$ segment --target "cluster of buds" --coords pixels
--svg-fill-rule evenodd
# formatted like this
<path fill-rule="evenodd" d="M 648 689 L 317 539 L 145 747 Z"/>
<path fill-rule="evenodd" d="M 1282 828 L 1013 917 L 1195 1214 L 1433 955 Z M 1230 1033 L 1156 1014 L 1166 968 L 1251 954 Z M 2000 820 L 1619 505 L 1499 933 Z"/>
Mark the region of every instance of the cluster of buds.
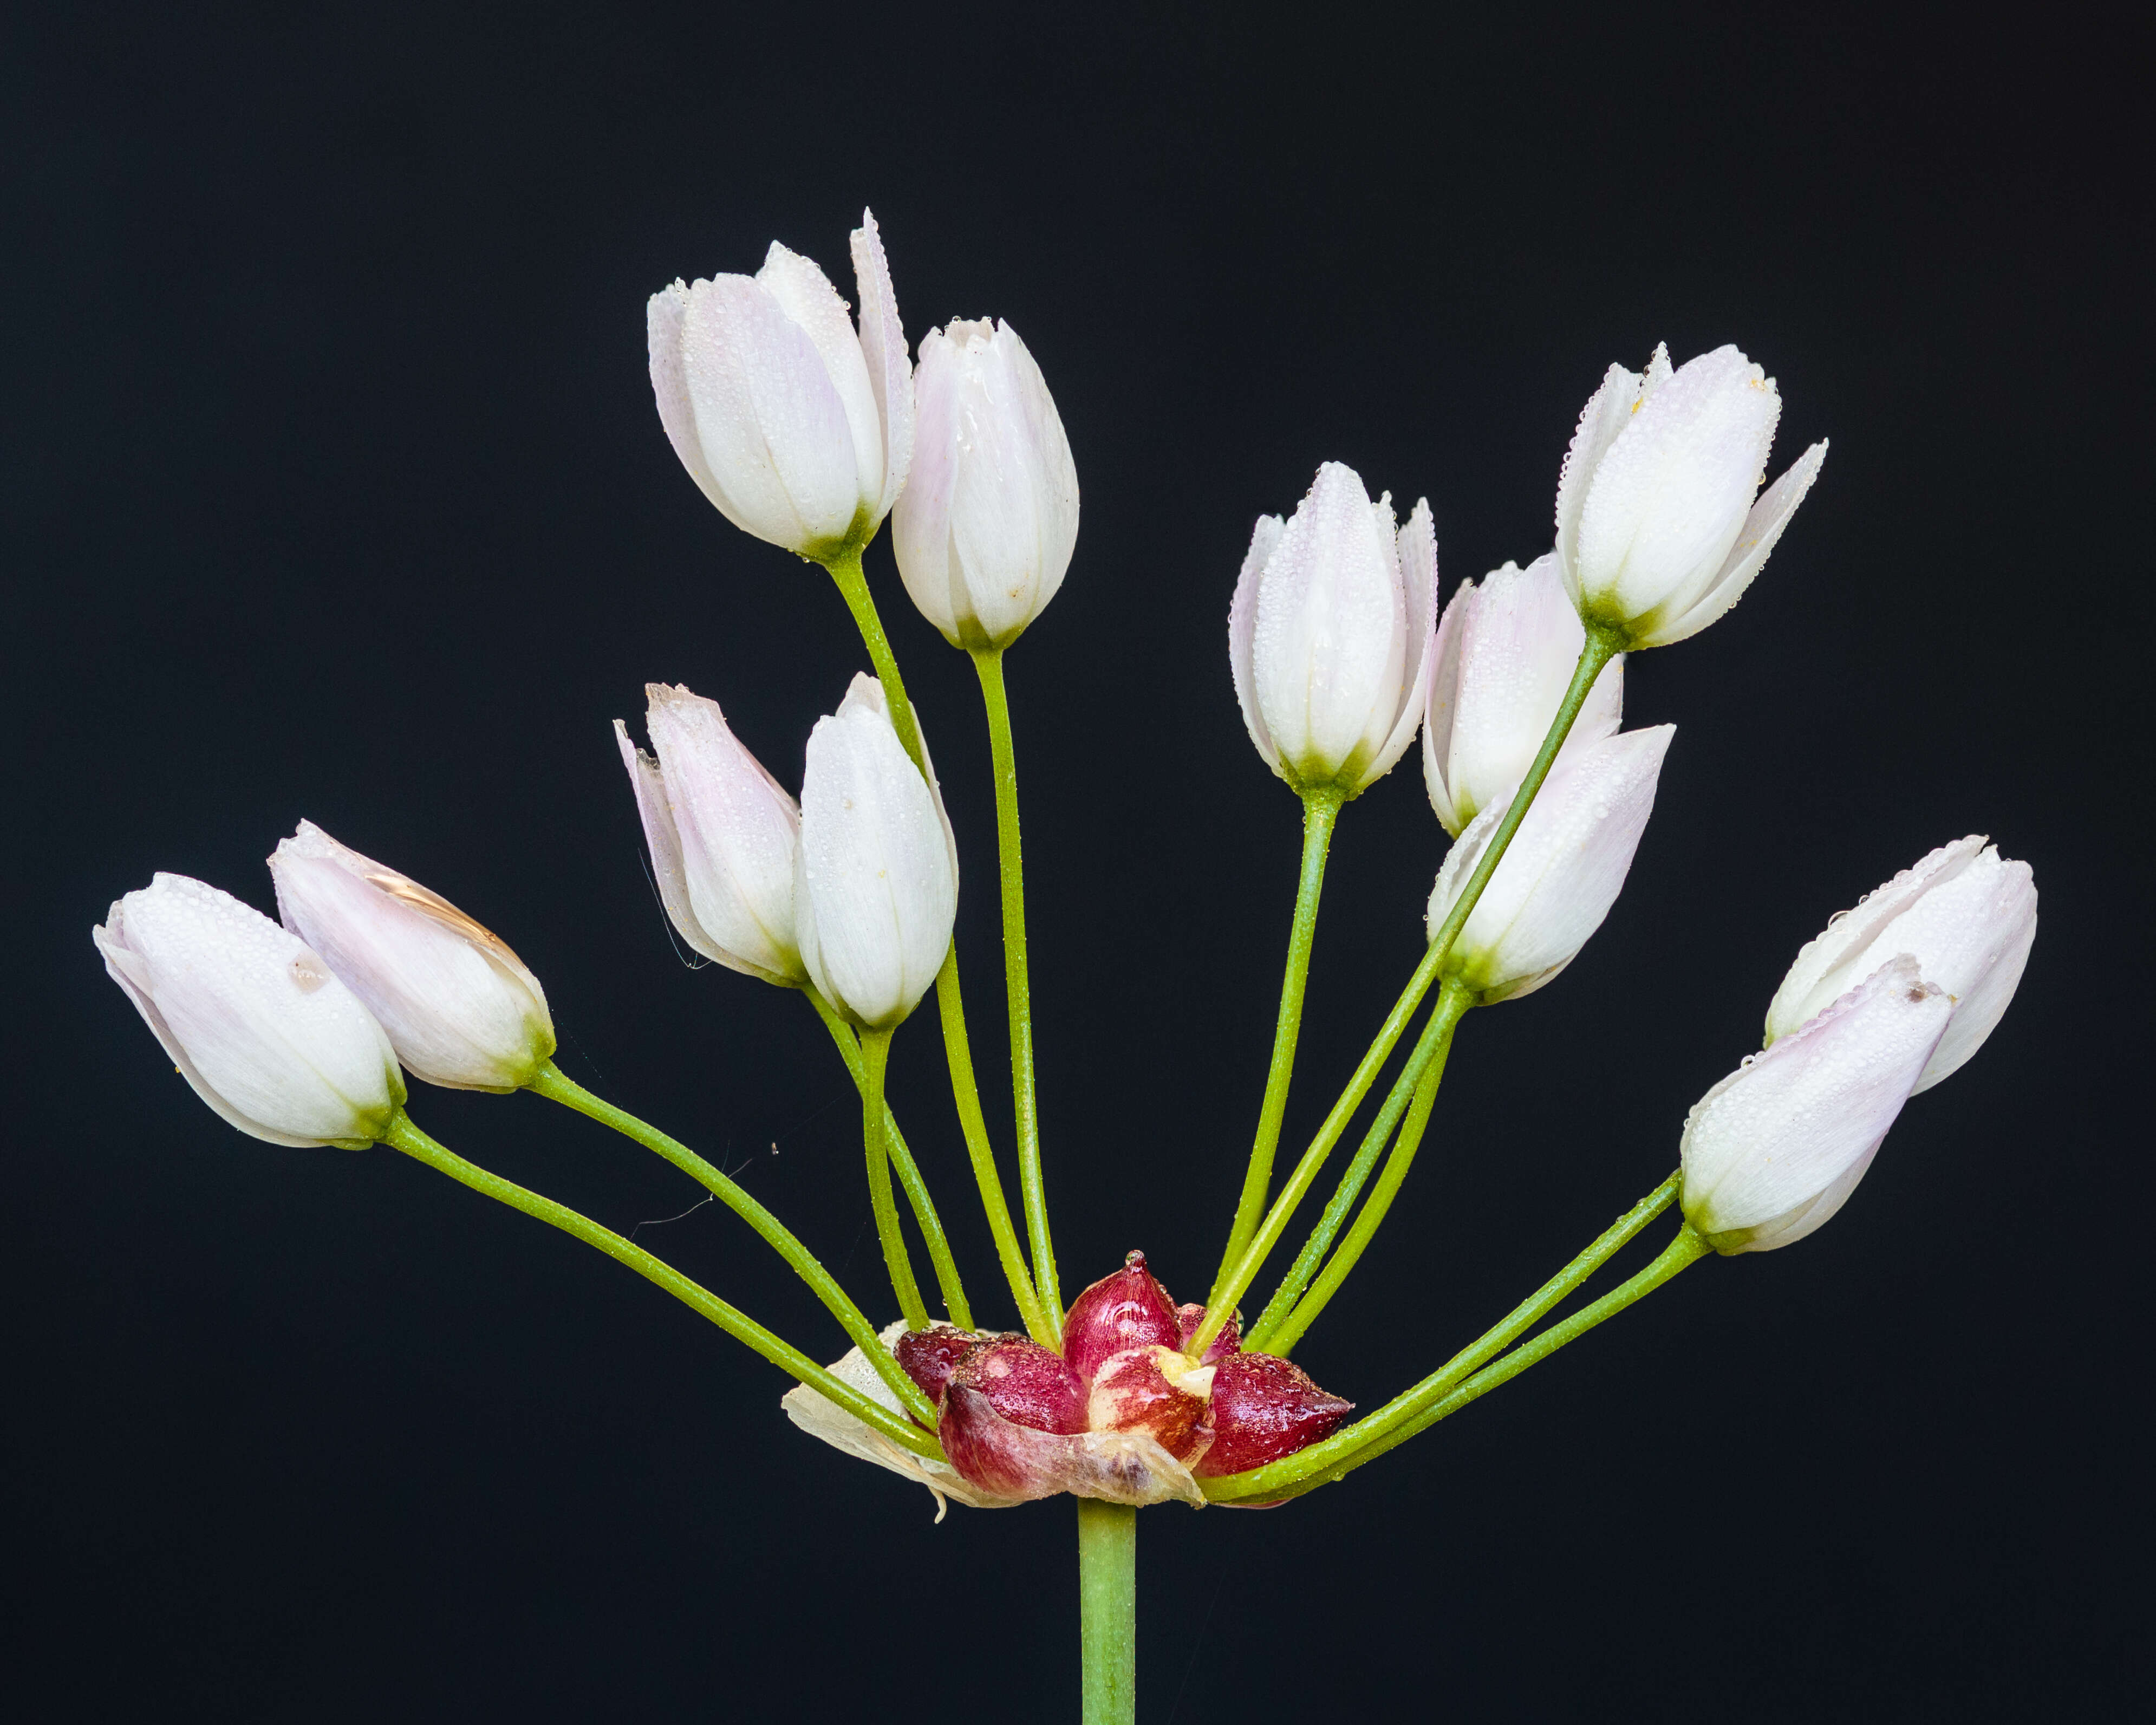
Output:
<path fill-rule="evenodd" d="M 1240 1348 L 1237 1326 L 1231 1321 L 1195 1356 L 1185 1351 L 1205 1313 L 1200 1304 L 1176 1305 L 1135 1250 L 1122 1269 L 1080 1293 L 1063 1322 L 1060 1353 L 1019 1335 L 893 1326 L 883 1337 L 909 1376 L 937 1405 L 943 1463 L 903 1450 L 805 1385 L 788 1394 L 783 1404 L 797 1425 L 837 1447 L 890 1469 L 973 1507 L 1003 1507 L 1063 1493 L 1137 1506 L 1173 1500 L 1203 1506 L 1199 1479 L 1240 1472 L 1289 1455 L 1336 1430 L 1354 1405 L 1322 1389 L 1288 1359 Z M 835 1375 L 898 1413 L 900 1406 L 856 1349 L 831 1368 Z"/>

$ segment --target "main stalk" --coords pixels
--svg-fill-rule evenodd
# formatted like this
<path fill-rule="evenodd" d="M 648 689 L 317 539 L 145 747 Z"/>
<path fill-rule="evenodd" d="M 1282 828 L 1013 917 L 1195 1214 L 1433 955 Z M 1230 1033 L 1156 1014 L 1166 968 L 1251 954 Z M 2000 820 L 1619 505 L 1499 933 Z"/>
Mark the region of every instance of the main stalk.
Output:
<path fill-rule="evenodd" d="M 1135 1725 L 1135 1507 L 1080 1497 L 1077 1504 L 1080 1574 L 1083 1725 Z"/>

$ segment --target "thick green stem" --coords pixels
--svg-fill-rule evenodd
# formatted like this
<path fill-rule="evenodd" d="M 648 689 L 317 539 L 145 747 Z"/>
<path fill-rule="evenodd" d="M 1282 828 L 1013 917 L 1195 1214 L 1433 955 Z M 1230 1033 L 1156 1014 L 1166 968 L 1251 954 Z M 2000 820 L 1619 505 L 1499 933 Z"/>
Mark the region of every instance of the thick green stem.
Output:
<path fill-rule="evenodd" d="M 856 624 L 885 695 L 894 729 L 910 757 L 926 774 L 927 769 L 918 725 L 894 655 L 867 585 L 859 547 L 843 552 L 826 564 Z"/>
<path fill-rule="evenodd" d="M 1205 1482 L 1208 1494 L 1233 1500 L 1279 1495 L 1278 1487 L 1306 1479 L 1322 1483 L 1368 1458 L 1363 1451 L 1392 1437 L 1472 1381 L 1471 1375 L 1545 1316 L 1673 1202 L 1678 1178 L 1674 1174 L 1620 1218 L 1589 1246 L 1497 1324 L 1435 1372 L 1376 1411 L 1321 1443 L 1269 1466 Z M 1601 1312 L 1604 1317 L 1659 1282 L 1640 1286 L 1628 1298 Z M 1692 1235 L 1687 1224 L 1670 1251 Z M 1501 1377 L 1483 1384 L 1475 1395 L 1503 1380 Z M 1629 1281 L 1607 1298 L 1613 1299 L 1635 1285 Z M 1534 1361 L 1529 1358 L 1505 1373 L 1506 1377 Z M 1602 1308 L 1599 1301 L 1575 1317 Z M 1563 1341 L 1582 1332 L 1568 1329 Z"/>
<path fill-rule="evenodd" d="M 1603 667 L 1622 649 L 1621 636 L 1602 624 L 1590 623 L 1574 675 L 1539 750 L 1471 875 L 1441 926 L 1432 933 L 1430 946 L 1371 1047 L 1271 1207 L 1237 1268 L 1216 1290 L 1191 1345 L 1200 1347 L 1219 1330 L 1256 1273 L 1360 1103 L 1414 1009 L 1450 956 L 1451 948 L 1538 792 Z"/>
<path fill-rule="evenodd" d="M 1060 1323 L 1062 1310 L 1046 1204 L 1038 1125 L 1021 843 L 1014 747 L 1000 648 L 970 651 L 982 686 L 991 743 L 998 827 L 999 878 L 1006 973 L 1009 1029 L 1022 1207 L 1026 1219 L 1034 1287 L 1046 1313 Z"/>
<path fill-rule="evenodd" d="M 1296 1298 L 1336 1234 L 1373 1158 L 1373 1147 L 1368 1141 L 1355 1159 L 1362 1172 L 1352 1166 L 1290 1273 L 1245 1344 L 1257 1350 L 1286 1357 L 1346 1281 L 1382 1224 L 1414 1160 L 1444 1076 L 1458 1021 L 1475 1002 L 1472 990 L 1448 983 L 1431 1021 L 1438 1039 L 1435 1051 L 1415 1087 L 1411 1103 L 1380 1178 L 1348 1235 L 1307 1294 Z"/>
<path fill-rule="evenodd" d="M 1060 1330 L 1043 1315 L 1001 1183 L 983 1118 L 967 1033 L 954 946 L 947 955 L 937 982 L 937 1004 L 961 1129 L 1001 1265 L 1027 1332 L 1038 1343 L 1060 1352 Z"/>
<path fill-rule="evenodd" d="M 1060 1349 L 1060 1308 L 1053 1323 L 1045 1316 L 1016 1246 L 1014 1233 L 983 1117 L 966 1025 L 954 944 L 937 976 L 937 1001 L 954 1096 L 968 1153 L 1004 1272 L 1029 1334 L 1043 1345 Z M 858 628 L 885 693 L 896 733 L 916 766 L 927 772 L 918 724 L 866 581 L 858 547 L 837 556 L 826 564 Z"/>
<path fill-rule="evenodd" d="M 889 1117 L 883 1096 L 891 1030 L 865 1029 L 860 1037 L 863 1137 L 873 1214 L 895 1295 L 909 1328 L 916 1332 L 928 1327 L 927 1313 L 915 1278 L 892 1192 L 891 1151 L 886 1128 Z"/>
<path fill-rule="evenodd" d="M 946 1308 L 952 1324 L 970 1331 L 974 1323 L 947 1237 L 919 1168 L 886 1103 L 885 1128 L 894 1166 L 929 1253 Z M 858 1091 L 866 1081 L 856 1032 L 820 993 L 813 987 L 803 990 L 831 1036 Z"/>
<path fill-rule="evenodd" d="M 749 1224 L 788 1264 L 819 1298 L 910 1413 L 932 1428 L 937 1421 L 936 1408 L 896 1363 L 861 1311 L 805 1245 L 772 1214 L 719 1169 L 671 1137 L 594 1095 L 567 1077 L 551 1060 L 527 1086 L 534 1093 L 578 1111 L 654 1151 L 690 1175 Z"/>
<path fill-rule="evenodd" d="M 1233 1312 L 1237 1301 L 1255 1278 L 1322 1167 L 1322 1158 L 1305 1153 L 1235 1267 L 1217 1287 L 1205 1316 L 1184 1344 L 1194 1358 L 1200 1355 Z M 1415 1089 L 1450 1029 L 1434 1010 L 1366 1137 L 1365 1147 L 1373 1159 L 1396 1128 L 1410 1104 Z"/>
<path fill-rule="evenodd" d="M 1076 1501 L 1079 1538 L 1083 1725 L 1132 1725 L 1135 1719 L 1135 1557 L 1136 1508 L 1081 1497 Z"/>
<path fill-rule="evenodd" d="M 916 1454 L 941 1459 L 942 1451 L 932 1435 L 876 1404 L 770 1332 L 649 1252 L 572 1209 L 470 1163 L 434 1141 L 400 1111 L 382 1141 L 470 1188 L 572 1235 L 613 1257 L 887 1438 Z"/>
<path fill-rule="evenodd" d="M 1274 1040 L 1260 1118 L 1229 1236 L 1215 1280 L 1216 1291 L 1234 1271 L 1264 1214 L 1292 1074 L 1329 842 L 1343 803 L 1336 791 L 1305 795 L 1302 855 Z"/>

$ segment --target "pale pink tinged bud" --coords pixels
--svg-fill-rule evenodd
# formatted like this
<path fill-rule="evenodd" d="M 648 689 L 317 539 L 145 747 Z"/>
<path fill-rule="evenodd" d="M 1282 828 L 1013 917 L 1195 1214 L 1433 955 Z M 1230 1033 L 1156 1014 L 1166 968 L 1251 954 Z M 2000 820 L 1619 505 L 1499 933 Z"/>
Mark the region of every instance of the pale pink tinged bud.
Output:
<path fill-rule="evenodd" d="M 1144 1253 L 1134 1250 L 1127 1255 L 1124 1269 L 1088 1286 L 1075 1299 L 1065 1317 L 1063 1333 L 1064 1357 L 1077 1376 L 1089 1382 L 1105 1359 L 1130 1349 L 1154 1345 L 1179 1350 L 1183 1333 L 1176 1306 L 1160 1283 L 1147 1271 Z"/>
<path fill-rule="evenodd" d="M 1079 495 L 1075 465 L 1059 415 L 1038 366 L 1009 324 L 957 321 L 923 338 L 914 384 L 918 441 L 911 480 L 892 516 L 892 549 L 906 589 L 919 609 L 953 644 L 970 649 L 1003 648 L 1015 639 L 1055 595 L 1070 562 L 1078 528 Z"/>
<path fill-rule="evenodd" d="M 1436 629 L 1436 552 L 1431 515 L 1426 501 L 1417 503 L 1406 526 L 1395 531 L 1389 492 L 1373 506 L 1358 475 L 1338 463 L 1327 463 L 1291 518 L 1262 517 L 1256 525 L 1232 601 L 1229 621 L 1231 673 L 1247 728 L 1266 763 L 1300 793 L 1330 790 L 1353 798 L 1390 769 L 1414 737 L 1426 705 Z"/>
<path fill-rule="evenodd" d="M 1205 1425 L 1216 1367 L 1199 1364 L 1175 1349 L 1153 1345 L 1126 1350 L 1103 1361 L 1091 1380 L 1087 1402 L 1087 1425 L 1095 1431 L 1144 1431 L 1173 1455 L 1186 1461 L 1202 1451 L 1211 1434 Z"/>
<path fill-rule="evenodd" d="M 828 555 L 872 533 L 901 490 L 912 444 L 912 394 L 904 342 L 880 238 L 867 213 L 852 244 L 862 319 L 857 332 L 844 301 L 814 262 L 774 243 L 755 277 L 727 274 L 687 285 L 678 280 L 650 299 L 647 316 L 650 376 L 663 427 L 685 467 L 717 509 L 747 532 L 804 555 Z"/>
<path fill-rule="evenodd" d="M 2028 864 L 2003 859 L 1981 834 L 1941 847 L 1831 920 L 1825 932 L 1803 948 L 1769 1007 L 1765 1024 L 1768 1045 L 1798 1029 L 1851 988 L 1901 952 L 1914 956 L 1925 980 L 1944 991 L 1954 1002 L 1953 1017 L 1915 1088 L 1918 1093 L 1950 1075 L 1973 1055 L 1995 1028 L 2015 993 L 2030 951 L 2037 923 L 2037 895 Z"/>
<path fill-rule="evenodd" d="M 1659 347 L 1643 376 L 1614 365 L 1584 409 L 1562 468 L 1557 499 L 1557 557 L 1568 589 L 1584 618 L 1621 628 L 1635 647 L 1663 645 L 1697 633 L 1727 612 L 1762 567 L 1824 462 L 1826 444 L 1815 444 L 1755 501 L 1781 407 L 1774 382 L 1734 347 L 1726 346 L 1671 370 L 1666 349 Z"/>
<path fill-rule="evenodd" d="M 447 1087 L 509 1093 L 528 1083 L 552 1057 L 557 1039 L 539 980 L 500 937 L 429 888 L 336 841 L 311 822 L 303 821 L 269 860 L 282 922 L 321 956 L 376 1015 L 404 1067 L 421 1080 Z"/>
<path fill-rule="evenodd" d="M 808 742 L 793 895 L 794 932 L 802 964 L 820 993 L 858 1026 L 887 1029 L 906 1019 L 934 982 L 950 946 L 959 886 L 955 847 L 932 771 L 925 781 L 894 731 L 880 685 L 865 675 L 858 677 L 835 715 L 819 720 Z"/>
<path fill-rule="evenodd" d="M 1212 1364 L 1239 1351 L 1240 1345 L 1240 1313 L 1230 1315 L 1206 1349 L 1200 1364 Z M 1188 1302 L 1177 1307 L 1179 1332 L 1178 1348 L 1187 1353 L 1187 1343 L 1202 1321 L 1207 1309 L 1202 1303 Z"/>
<path fill-rule="evenodd" d="M 1445 608 L 1439 631 L 1422 748 L 1426 787 L 1442 827 L 1455 838 L 1491 802 L 1506 798 L 1534 761 L 1571 680 L 1585 642 L 1585 630 L 1562 584 L 1553 552 L 1521 569 L 1509 562 L 1476 583 L 1464 583 Z M 1622 714 L 1622 655 L 1605 665 L 1568 732 L 1558 765 L 1617 732 Z"/>
<path fill-rule="evenodd" d="M 229 895 L 189 877 L 159 873 L 150 886 L 118 900 L 91 935 L 110 974 L 138 1010 L 179 1072 L 207 1104 L 228 1123 L 257 1139 L 291 1147 L 331 1144 L 358 1149 L 380 1139 L 405 1100 L 405 1088 L 390 1041 L 360 998 L 301 939 Z"/>
<path fill-rule="evenodd" d="M 1004 1337 L 986 1337 L 947 1325 L 936 1325 L 920 1332 L 908 1331 L 898 1337 L 892 1350 L 898 1364 L 932 1401 L 939 1401 L 952 1372 L 961 1358 L 987 1340 L 1011 1339 Z"/>
<path fill-rule="evenodd" d="M 1193 1469 L 1201 1477 L 1236 1473 L 1280 1460 L 1330 1435 L 1342 1423 L 1355 1404 L 1322 1390 L 1299 1368 L 1284 1358 L 1258 1353 L 1244 1353 L 1220 1363 L 1211 1382 L 1214 1441 Z"/>

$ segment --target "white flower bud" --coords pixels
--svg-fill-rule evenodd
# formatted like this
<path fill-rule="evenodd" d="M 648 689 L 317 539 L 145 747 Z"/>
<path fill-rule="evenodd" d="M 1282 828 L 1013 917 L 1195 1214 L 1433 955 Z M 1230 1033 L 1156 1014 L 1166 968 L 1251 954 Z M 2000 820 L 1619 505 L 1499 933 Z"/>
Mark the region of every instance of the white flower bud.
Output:
<path fill-rule="evenodd" d="M 1814 444 L 1755 502 L 1781 405 L 1773 381 L 1733 346 L 1724 346 L 1671 372 L 1666 347 L 1658 347 L 1644 376 L 1613 365 L 1585 408 L 1563 464 L 1557 497 L 1557 555 L 1566 586 L 1584 619 L 1620 628 L 1633 647 L 1666 645 L 1698 632 L 1729 610 L 1759 571 L 1819 471 L 1828 444 Z"/>
<path fill-rule="evenodd" d="M 1922 978 L 1916 959 L 1902 953 L 1881 967 L 1863 983 L 1717 1083 L 1690 1111 L 1683 1134 L 1681 1204 L 1687 1219 L 1722 1253 L 1771 1250 L 1803 1239 L 1835 1214 L 1862 1178 L 1948 1027 L 1953 1004 L 1945 993 Z"/>
<path fill-rule="evenodd" d="M 857 334 L 844 301 L 815 263 L 774 242 L 756 276 L 725 275 L 686 285 L 678 280 L 651 298 L 647 310 L 650 372 L 660 419 L 679 458 L 714 506 L 743 531 L 805 556 L 830 556 L 849 542 L 865 542 L 902 490 L 913 444 L 911 377 L 887 266 L 873 216 L 866 213 L 851 243 L 862 315 Z"/>
<path fill-rule="evenodd" d="M 695 951 L 731 968 L 783 986 L 800 986 L 807 981 L 796 938 L 794 896 L 799 814 L 793 799 L 730 732 L 717 703 L 678 686 L 648 685 L 647 727 L 657 758 L 634 747 L 621 721 L 614 721 L 618 743 L 635 791 L 660 898 L 675 928 Z"/>
<path fill-rule="evenodd" d="M 316 953 L 276 923 L 230 896 L 190 877 L 159 873 L 150 887 L 126 895 L 91 932 L 110 974 L 129 996 L 183 1076 L 218 1116 L 251 1137 L 284 1145 L 362 1147 L 381 1138 L 407 1095 L 390 1043 L 364 1004 Z"/>
<path fill-rule="evenodd" d="M 1766 1019 L 1767 1044 L 1774 1045 L 1897 954 L 1912 954 L 1927 981 L 1945 992 L 1953 1003 L 1952 1020 L 1914 1088 L 1919 1092 L 1950 1075 L 1974 1054 L 1999 1021 L 2021 978 L 2036 930 L 2037 896 L 2027 863 L 2003 860 L 1982 835 L 1973 835 L 1937 850 L 1831 921 L 1825 932 L 1803 948 L 1771 1003 Z"/>
<path fill-rule="evenodd" d="M 557 1044 L 542 989 L 536 977 L 498 937 L 426 887 L 337 842 L 311 822 L 303 821 L 269 860 L 283 925 L 314 949 L 375 1015 L 403 1066 L 423 1081 L 447 1087 L 506 1092 L 522 1087 L 550 1060 Z"/>
<path fill-rule="evenodd" d="M 1373 506 L 1359 477 L 1343 465 L 1327 463 L 1291 519 L 1260 518 L 1235 589 L 1229 619 L 1230 667 L 1247 727 L 1265 762 L 1300 794 L 1330 789 L 1353 798 L 1391 768 L 1412 740 L 1423 715 L 1435 655 L 1436 562 L 1433 524 L 1427 501 L 1420 501 L 1396 535 L 1389 492 Z"/>
<path fill-rule="evenodd" d="M 818 721 L 807 747 L 795 888 L 796 929 L 802 960 L 816 988 L 852 1021 L 868 1029 L 889 1029 L 906 1019 L 935 979 L 950 946 L 957 897 L 957 851 L 939 793 L 912 763 L 893 729 L 880 685 L 865 674 L 856 677 L 837 714 Z"/>
<path fill-rule="evenodd" d="M 1676 727 L 1665 726 L 1609 737 L 1553 768 L 1453 946 L 1443 972 L 1476 988 L 1483 1004 L 1523 995 L 1552 980 L 1579 952 L 1605 917 L 1620 894 L 1652 809 L 1661 767 Z M 1514 794 L 1510 786 L 1465 831 L 1445 857 L 1429 902 L 1426 924 L 1433 938 L 1474 870 Z"/>
<path fill-rule="evenodd" d="M 916 450 L 906 486 L 893 511 L 891 545 L 906 588 L 919 610 L 955 645 L 970 649 L 1007 646 L 1038 616 L 1057 592 L 1070 560 L 1078 527 L 1079 492 L 1070 449 L 1052 398 L 1031 354 L 1007 323 L 952 321 L 923 338 L 914 378 Z"/>
<path fill-rule="evenodd" d="M 1446 606 L 1436 639 L 1434 670 L 1422 737 L 1424 776 L 1430 799 L 1445 831 L 1456 838 L 1481 811 L 1523 779 L 1565 695 L 1585 642 L 1585 631 L 1567 594 L 1553 552 L 1537 559 L 1524 571 L 1509 562 L 1477 583 L 1465 582 Z M 1617 732 L 1622 717 L 1623 660 L 1620 655 L 1602 670 L 1569 732 L 1558 764 Z"/>

